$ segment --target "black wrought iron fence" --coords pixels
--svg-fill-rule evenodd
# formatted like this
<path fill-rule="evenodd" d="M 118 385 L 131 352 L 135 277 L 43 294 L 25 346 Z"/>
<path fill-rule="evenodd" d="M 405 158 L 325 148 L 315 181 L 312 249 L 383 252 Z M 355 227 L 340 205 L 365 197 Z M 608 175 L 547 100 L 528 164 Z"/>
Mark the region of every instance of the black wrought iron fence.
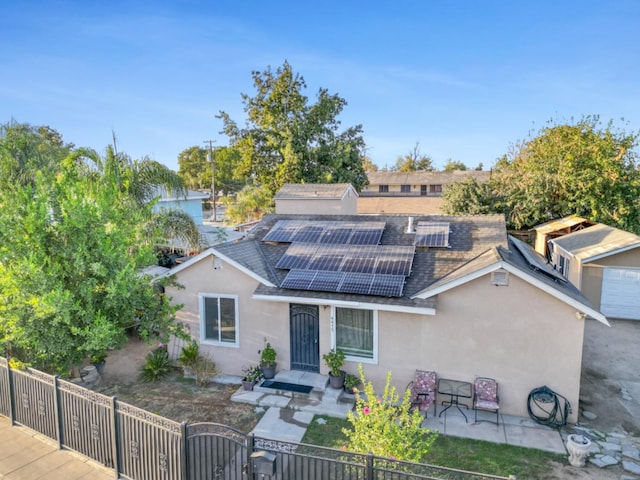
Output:
<path fill-rule="evenodd" d="M 136 480 L 236 480 L 256 478 L 279 480 L 500 480 L 515 480 L 515 477 L 504 477 L 407 462 L 323 447 L 258 438 L 223 425 L 208 423 L 187 424 L 173 421 L 34 369 L 16 370 L 10 367 L 7 359 L 0 357 L 0 414 L 10 419 L 12 423 L 25 426 L 58 442 L 59 447 L 75 451 L 113 470 L 114 477 Z"/>

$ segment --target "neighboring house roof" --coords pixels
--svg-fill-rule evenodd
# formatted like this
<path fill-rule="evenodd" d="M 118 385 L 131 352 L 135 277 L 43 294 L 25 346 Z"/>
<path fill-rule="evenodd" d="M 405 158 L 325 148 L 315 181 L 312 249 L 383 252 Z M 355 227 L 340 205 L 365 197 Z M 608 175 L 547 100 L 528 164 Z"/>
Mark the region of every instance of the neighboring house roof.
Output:
<path fill-rule="evenodd" d="M 351 184 L 347 183 L 340 183 L 336 184 L 286 184 L 274 195 L 275 200 L 294 199 L 343 199 L 350 191 L 357 196 L 357 192 Z"/>
<path fill-rule="evenodd" d="M 434 171 L 398 172 L 379 171 L 367 173 L 368 179 L 370 185 L 445 185 L 457 182 L 462 181 L 468 178 L 474 178 L 479 181 L 486 181 L 490 178 L 491 172 L 487 171 L 466 170 L 464 171 L 438 172 Z"/>
<path fill-rule="evenodd" d="M 393 297 L 347 293 L 301 290 L 280 288 L 289 271 L 275 268 L 278 262 L 289 247 L 289 243 L 266 242 L 262 241 L 279 220 L 302 220 L 342 222 L 385 222 L 379 245 L 414 246 L 415 233 L 407 233 L 408 216 L 320 215 L 309 216 L 276 214 L 266 216 L 245 239 L 215 246 L 172 270 L 173 275 L 210 256 L 216 256 L 260 282 L 252 296 L 275 301 L 321 304 L 325 302 L 337 305 L 369 307 L 382 310 L 429 314 L 435 314 L 438 293 L 449 289 L 496 270 L 502 268 L 574 306 L 578 310 L 606 323 L 606 319 L 571 284 L 550 275 L 540 263 L 534 269 L 515 245 L 516 240 L 508 238 L 503 215 L 448 216 L 444 215 L 415 216 L 412 225 L 424 221 L 449 223 L 448 247 L 416 248 L 410 273 L 406 278 L 401 296 Z"/>
<path fill-rule="evenodd" d="M 185 190 L 181 195 L 177 192 L 173 191 L 169 191 L 163 186 L 157 186 L 155 189 L 154 197 L 160 196 L 159 202 L 185 201 L 192 200 L 196 200 L 209 199 L 210 195 L 208 194 L 191 190 Z"/>
<path fill-rule="evenodd" d="M 569 216 L 559 219 L 555 219 L 545 223 L 538 225 L 532 228 L 537 232 L 543 234 L 551 233 L 560 230 L 570 228 L 589 221 L 583 218 L 575 216 Z"/>
<path fill-rule="evenodd" d="M 597 224 L 587 228 L 557 238 L 551 241 L 583 262 L 592 261 L 615 254 L 623 252 L 631 249 L 640 247 L 640 236 L 616 228 L 601 224 Z"/>

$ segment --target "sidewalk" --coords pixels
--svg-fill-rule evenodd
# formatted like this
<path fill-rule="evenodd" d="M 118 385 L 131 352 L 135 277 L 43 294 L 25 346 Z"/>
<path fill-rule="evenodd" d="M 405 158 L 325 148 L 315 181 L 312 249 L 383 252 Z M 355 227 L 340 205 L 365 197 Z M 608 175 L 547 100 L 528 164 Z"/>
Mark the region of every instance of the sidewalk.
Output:
<path fill-rule="evenodd" d="M 3 446 L 0 450 L 0 479 L 13 480 L 35 480 L 39 479 L 56 480 L 111 480 L 115 477 L 115 473 L 73 452 L 65 450 L 58 450 L 55 442 L 48 438 L 22 427 L 12 427 L 9 420 L 0 416 L 0 442 Z"/>

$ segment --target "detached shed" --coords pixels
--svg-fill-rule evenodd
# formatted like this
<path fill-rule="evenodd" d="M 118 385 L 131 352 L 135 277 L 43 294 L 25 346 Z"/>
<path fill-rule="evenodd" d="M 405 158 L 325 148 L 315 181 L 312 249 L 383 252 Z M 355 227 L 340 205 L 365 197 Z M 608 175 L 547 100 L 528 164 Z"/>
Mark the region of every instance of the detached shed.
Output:
<path fill-rule="evenodd" d="M 640 320 L 640 236 L 613 227 L 597 224 L 578 231 L 550 240 L 550 247 L 552 251 L 552 263 L 556 269 L 573 284 L 607 317 Z"/>
<path fill-rule="evenodd" d="M 348 183 L 339 184 L 285 184 L 275 195 L 276 214 L 305 214 L 316 215 L 321 214 L 328 215 L 350 215 L 357 214 L 358 193 L 352 185 Z"/>
<path fill-rule="evenodd" d="M 594 223 L 581 217 L 574 216 L 570 216 L 559 219 L 552 220 L 534 227 L 535 235 L 535 250 L 543 256 L 548 257 L 548 241 L 582 229 L 594 225 Z"/>

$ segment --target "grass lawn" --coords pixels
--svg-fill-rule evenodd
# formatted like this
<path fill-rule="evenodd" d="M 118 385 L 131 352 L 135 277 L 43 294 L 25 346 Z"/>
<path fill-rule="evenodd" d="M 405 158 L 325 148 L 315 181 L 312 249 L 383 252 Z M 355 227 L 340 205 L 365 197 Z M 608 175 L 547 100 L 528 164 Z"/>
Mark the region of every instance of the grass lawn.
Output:
<path fill-rule="evenodd" d="M 564 456 L 538 450 L 488 442 L 440 435 L 427 456 L 423 459 L 423 463 L 452 468 L 502 476 L 515 475 L 518 480 L 547 478 L 549 473 L 549 461 L 564 462 Z M 350 428 L 350 423 L 346 420 L 323 416 L 316 416 L 309 426 L 301 442 L 305 443 L 339 449 L 347 444 L 346 437 L 342 432 L 342 428 Z M 317 422 L 319 418 L 324 419 L 327 423 L 322 425 Z"/>

